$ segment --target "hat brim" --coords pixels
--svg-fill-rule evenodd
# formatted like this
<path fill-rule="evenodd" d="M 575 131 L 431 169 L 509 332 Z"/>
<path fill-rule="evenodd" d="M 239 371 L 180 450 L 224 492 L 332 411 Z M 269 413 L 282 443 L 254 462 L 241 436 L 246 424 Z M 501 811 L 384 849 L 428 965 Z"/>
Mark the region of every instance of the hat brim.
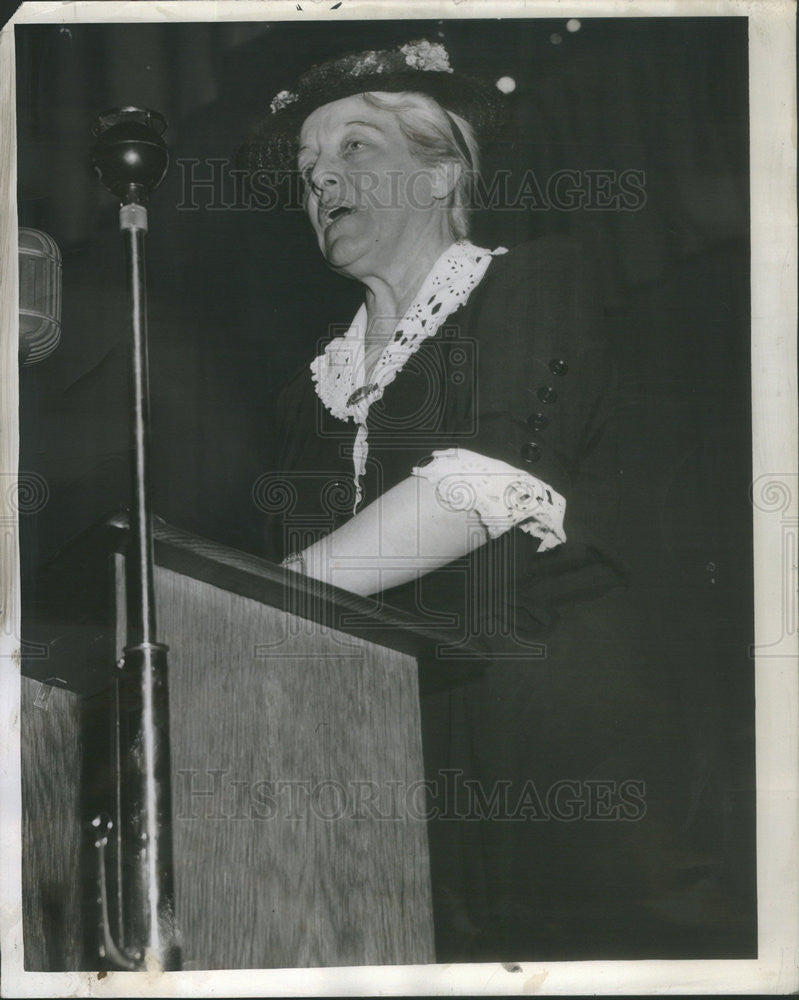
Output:
<path fill-rule="evenodd" d="M 472 126 L 479 144 L 499 137 L 505 129 L 509 111 L 509 97 L 487 82 L 464 74 L 434 71 L 416 72 L 376 73 L 355 78 L 343 74 L 321 81 L 312 89 L 300 92 L 296 101 L 273 113 L 268 112 L 253 123 L 237 155 L 237 164 L 240 169 L 251 171 L 288 171 L 296 169 L 299 134 L 304 121 L 317 108 L 341 99 L 368 92 L 408 92 L 425 94 L 438 102 L 444 110 L 464 118 Z"/>

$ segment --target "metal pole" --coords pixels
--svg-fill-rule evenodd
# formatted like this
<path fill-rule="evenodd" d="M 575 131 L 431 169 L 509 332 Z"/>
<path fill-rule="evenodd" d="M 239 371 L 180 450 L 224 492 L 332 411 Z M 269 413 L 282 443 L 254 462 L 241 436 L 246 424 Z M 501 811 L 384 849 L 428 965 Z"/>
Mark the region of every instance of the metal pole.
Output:
<path fill-rule="evenodd" d="M 128 624 L 129 632 L 139 633 L 140 642 L 149 644 L 155 641 L 155 612 L 153 570 L 153 552 L 148 458 L 149 448 L 149 373 L 147 331 L 145 253 L 144 239 L 148 229 L 148 213 L 144 205 L 132 203 L 120 207 L 120 226 L 125 246 L 131 323 L 130 328 L 131 399 L 133 466 L 133 503 L 130 529 L 136 562 L 137 598 L 131 608 L 135 616 Z"/>
<path fill-rule="evenodd" d="M 133 478 L 133 501 L 131 515 L 131 544 L 127 558 L 128 644 L 125 648 L 121 682 L 128 765 L 123 783 L 129 848 L 133 853 L 136 872 L 125 894 L 126 939 L 139 947 L 138 963 L 143 967 L 154 962 L 163 969 L 179 969 L 180 959 L 175 930 L 172 849 L 167 645 L 156 642 L 152 524 L 148 465 L 149 437 L 149 399 L 144 238 L 147 231 L 147 209 L 135 203 L 120 207 L 120 226 L 125 243 L 130 303 Z"/>

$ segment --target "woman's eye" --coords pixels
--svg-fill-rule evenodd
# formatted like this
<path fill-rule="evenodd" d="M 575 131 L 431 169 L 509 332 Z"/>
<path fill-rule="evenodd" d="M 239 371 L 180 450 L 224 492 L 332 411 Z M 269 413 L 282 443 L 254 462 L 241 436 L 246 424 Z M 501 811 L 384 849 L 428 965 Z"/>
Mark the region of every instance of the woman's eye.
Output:
<path fill-rule="evenodd" d="M 350 139 L 345 144 L 345 150 L 349 152 L 357 152 L 366 147 L 366 143 L 362 140 L 356 139 Z"/>

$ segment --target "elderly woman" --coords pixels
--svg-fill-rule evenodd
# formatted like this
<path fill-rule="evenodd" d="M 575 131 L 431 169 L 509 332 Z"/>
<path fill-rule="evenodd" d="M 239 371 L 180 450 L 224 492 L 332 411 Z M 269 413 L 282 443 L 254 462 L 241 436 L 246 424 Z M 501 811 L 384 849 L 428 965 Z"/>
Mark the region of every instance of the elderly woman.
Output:
<path fill-rule="evenodd" d="M 323 257 L 334 271 L 361 284 L 365 300 L 353 319 L 285 389 L 279 401 L 279 467 L 293 493 L 292 521 L 283 525 L 284 566 L 362 595 L 385 595 L 386 602 L 452 628 L 452 643 L 436 662 L 423 665 L 425 748 L 431 779 L 456 771 L 476 782 L 488 811 L 430 825 L 439 960 L 546 956 L 547 941 L 561 942 L 563 875 L 579 899 L 581 878 L 595 890 L 595 873 L 579 871 L 592 846 L 564 828 L 553 835 L 524 822 L 497 823 L 490 801 L 497 787 L 511 790 L 510 809 L 532 778 L 542 796 L 557 778 L 581 778 L 571 727 L 588 735 L 590 765 L 602 778 L 601 743 L 589 739 L 603 725 L 608 669 L 616 669 L 612 595 L 593 613 L 587 598 L 608 595 L 624 578 L 600 542 L 599 524 L 612 503 L 588 461 L 607 420 L 608 363 L 596 315 L 597 295 L 579 249 L 566 239 L 544 239 L 509 250 L 476 247 L 468 238 L 470 194 L 478 169 L 478 139 L 495 133 L 505 117 L 505 96 L 488 83 L 453 73 L 443 46 L 419 40 L 392 50 L 364 52 L 313 67 L 292 90 L 279 93 L 244 153 L 249 167 L 285 168 L 293 155 L 303 180 L 305 207 Z M 446 683 L 466 646 L 481 648 L 493 662 L 479 681 L 465 686 Z"/>

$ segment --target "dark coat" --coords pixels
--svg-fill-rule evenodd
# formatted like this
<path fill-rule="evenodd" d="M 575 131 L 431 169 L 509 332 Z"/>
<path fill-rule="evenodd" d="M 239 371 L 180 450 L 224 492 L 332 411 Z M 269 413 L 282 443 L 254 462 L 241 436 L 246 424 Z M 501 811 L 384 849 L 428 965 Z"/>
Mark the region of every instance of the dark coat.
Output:
<path fill-rule="evenodd" d="M 597 290 L 578 246 L 567 239 L 550 238 L 523 245 L 495 259 L 471 296 L 416 353 L 368 412 L 369 457 L 362 483 L 364 506 L 404 479 L 435 450 L 458 446 L 501 460 L 542 480 L 567 498 L 566 544 L 539 555 L 537 539 L 515 530 L 471 556 L 423 579 L 420 587 L 410 584 L 385 594 L 390 603 L 408 609 L 426 608 L 430 613 L 460 611 L 454 631 L 492 650 L 499 644 L 525 655 L 525 642 L 550 630 L 560 607 L 624 583 L 624 571 L 611 546 L 612 522 L 618 511 L 613 470 L 596 450 L 613 405 L 613 371 L 601 330 Z M 316 395 L 307 367 L 284 390 L 279 403 L 282 449 L 277 462 L 295 498 L 290 518 L 276 522 L 272 553 L 281 558 L 351 517 L 353 497 L 351 452 L 356 426 L 331 417 Z M 512 568 L 513 587 L 476 605 L 466 596 L 497 560 Z M 517 634 L 523 646 L 515 650 Z"/>
<path fill-rule="evenodd" d="M 439 813 L 429 824 L 438 961 L 607 956 L 609 943 L 621 936 L 634 951 L 636 935 L 646 925 L 652 858 L 648 845 L 662 834 L 655 809 L 646 827 L 646 796 L 668 727 L 652 675 L 643 673 L 645 635 L 628 599 L 628 575 L 614 547 L 623 537 L 613 439 L 614 373 L 602 330 L 597 288 L 579 246 L 566 239 L 547 237 L 495 258 L 472 295 L 415 354 L 369 413 L 369 459 L 362 485 L 364 505 L 403 479 L 433 451 L 458 445 L 529 471 L 566 497 L 566 543 L 540 554 L 537 540 L 515 528 L 448 567 L 383 595 L 387 601 L 420 617 L 451 615 L 454 649 L 467 641 L 491 656 L 489 666 L 471 674 L 451 652 L 421 664 L 423 735 L 431 799 Z M 352 517 L 352 447 L 356 426 L 331 417 L 317 398 L 307 367 L 284 390 L 280 402 L 282 451 L 279 460 L 292 510 L 273 522 L 272 552 L 280 558 Z"/>

